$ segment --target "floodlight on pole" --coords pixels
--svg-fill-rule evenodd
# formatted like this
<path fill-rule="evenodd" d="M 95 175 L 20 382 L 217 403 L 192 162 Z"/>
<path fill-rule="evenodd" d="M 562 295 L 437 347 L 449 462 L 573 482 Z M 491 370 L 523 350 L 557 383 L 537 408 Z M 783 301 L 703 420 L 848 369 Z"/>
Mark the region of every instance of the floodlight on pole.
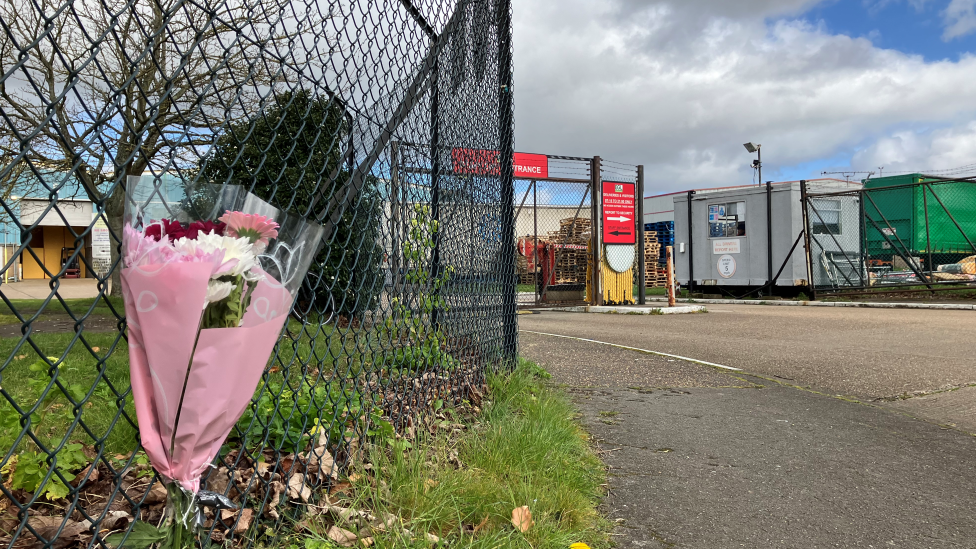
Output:
<path fill-rule="evenodd" d="M 749 153 L 756 153 L 761 148 L 761 144 L 758 145 L 751 142 L 749 142 L 744 144 L 744 146 Z"/>

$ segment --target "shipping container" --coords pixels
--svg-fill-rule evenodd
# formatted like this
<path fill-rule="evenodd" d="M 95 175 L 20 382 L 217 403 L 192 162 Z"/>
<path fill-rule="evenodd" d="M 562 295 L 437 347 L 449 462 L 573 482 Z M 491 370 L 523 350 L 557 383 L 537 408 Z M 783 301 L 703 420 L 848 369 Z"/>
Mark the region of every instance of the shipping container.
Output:
<path fill-rule="evenodd" d="M 917 173 L 864 180 L 864 189 L 871 191 L 864 194 L 864 226 L 866 250 L 871 257 L 882 257 L 894 255 L 893 246 L 919 256 L 928 253 L 971 255 L 976 252 L 972 245 L 976 240 L 976 182 L 961 181 L 932 183 L 943 179 Z"/>

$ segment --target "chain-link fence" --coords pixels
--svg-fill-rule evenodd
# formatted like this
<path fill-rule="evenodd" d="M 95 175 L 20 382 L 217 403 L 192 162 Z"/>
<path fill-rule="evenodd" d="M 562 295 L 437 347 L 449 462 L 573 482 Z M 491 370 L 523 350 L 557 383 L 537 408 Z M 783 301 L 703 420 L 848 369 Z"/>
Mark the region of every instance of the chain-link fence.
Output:
<path fill-rule="evenodd" d="M 281 526 L 301 512 L 301 506 L 341 487 L 342 469 L 361 460 L 367 443 L 412 436 L 432 405 L 479 401 L 486 370 L 511 361 L 516 351 L 513 192 L 512 152 L 510 3 L 505 0 L 400 0 L 323 2 L 226 0 L 133 2 L 81 0 L 0 0 L 0 201 L 4 231 L 0 349 L 0 545 L 12 547 L 104 547 L 107 534 L 130 531 L 137 521 L 159 522 L 166 493 L 141 450 L 130 388 L 126 331 L 118 274 L 125 183 L 130 176 L 154 178 L 166 200 L 182 201 L 188 183 L 239 184 L 276 206 L 323 224 L 326 237 L 251 403 L 205 477 L 205 487 L 232 498 L 240 510 L 207 511 L 204 543 L 276 547 Z M 480 151 L 473 169 L 464 151 Z"/>
<path fill-rule="evenodd" d="M 817 292 L 866 292 L 881 291 L 922 292 L 963 289 L 976 283 L 976 220 L 976 182 L 972 179 L 940 179 L 914 174 L 893 182 L 868 180 L 863 189 L 833 193 L 805 195 L 807 233 L 809 240 L 809 262 L 813 286 Z"/>

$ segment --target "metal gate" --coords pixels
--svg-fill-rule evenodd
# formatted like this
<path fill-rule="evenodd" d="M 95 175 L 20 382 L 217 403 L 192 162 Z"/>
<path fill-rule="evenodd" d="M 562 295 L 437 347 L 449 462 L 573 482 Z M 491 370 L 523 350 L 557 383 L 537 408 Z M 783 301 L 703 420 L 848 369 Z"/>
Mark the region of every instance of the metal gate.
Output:
<path fill-rule="evenodd" d="M 584 303 L 588 272 L 589 250 L 593 225 L 591 159 L 548 156 L 549 179 L 516 180 L 516 209 L 515 226 L 517 242 L 516 262 L 518 277 L 518 302 L 520 306 L 548 303 Z"/>
<path fill-rule="evenodd" d="M 900 293 L 958 290 L 976 284 L 976 183 L 975 178 L 942 179 L 910 175 L 910 183 L 831 193 L 803 194 L 801 200 L 804 207 L 808 255 L 807 260 L 812 288 L 816 294 L 859 294 L 896 291 Z"/>
<path fill-rule="evenodd" d="M 521 307 L 545 305 L 566 305 L 598 303 L 602 300 L 602 290 L 595 291 L 595 297 L 587 297 L 588 284 L 594 288 L 601 288 L 604 269 L 592 269 L 594 263 L 602 265 L 603 241 L 601 233 L 601 181 L 633 183 L 635 191 L 635 219 L 631 220 L 636 242 L 633 255 L 634 285 L 639 287 L 643 265 L 643 226 L 638 222 L 642 191 L 641 167 L 602 161 L 599 157 L 588 158 L 546 155 L 547 168 L 544 177 L 516 180 L 515 201 L 516 270 L 518 274 L 518 303 Z M 639 292 L 642 303 L 644 293 L 642 287 Z"/>

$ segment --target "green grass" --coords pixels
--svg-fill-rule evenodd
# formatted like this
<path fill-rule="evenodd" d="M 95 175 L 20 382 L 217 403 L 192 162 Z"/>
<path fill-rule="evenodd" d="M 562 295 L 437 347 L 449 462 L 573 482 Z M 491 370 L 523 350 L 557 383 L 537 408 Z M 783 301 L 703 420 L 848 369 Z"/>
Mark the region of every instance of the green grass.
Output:
<path fill-rule="evenodd" d="M 74 299 L 66 299 L 64 305 L 56 299 L 52 299 L 47 305 L 44 304 L 45 300 L 40 299 L 20 300 L 11 300 L 11 304 L 22 316 L 26 313 L 35 313 L 43 308 L 43 313 L 64 314 L 69 310 L 78 317 L 89 312 L 100 315 L 113 316 L 112 308 L 120 314 L 124 316 L 124 307 L 121 298 L 103 296 L 98 298 Z M 10 306 L 0 300 L 0 314 L 4 315 L 13 313 Z"/>
<path fill-rule="evenodd" d="M 79 338 L 73 333 L 33 333 L 31 339 L 40 352 L 19 337 L 0 339 L 0 385 L 21 410 L 33 412 L 31 429 L 45 446 L 58 445 L 62 441 L 75 441 L 90 445 L 102 443 L 110 454 L 128 454 L 135 447 L 136 429 L 119 411 L 119 393 L 124 394 L 129 389 L 129 364 L 127 343 L 118 332 L 98 333 L 84 332 Z M 281 383 L 286 377 L 293 380 L 307 374 L 312 383 L 323 384 L 333 375 L 333 369 L 315 370 L 315 364 L 330 364 L 341 376 L 356 377 L 363 367 L 362 353 L 356 351 L 357 340 L 346 330 L 330 325 L 306 325 L 304 331 L 300 323 L 291 320 L 288 329 L 295 337 L 281 340 L 269 381 Z M 19 413 L 7 399 L 0 398 L 0 452 L 6 452 L 20 435 Z M 87 400 L 80 408 L 82 425 L 76 424 L 74 407 L 56 383 L 77 395 L 82 395 Z M 132 397 L 128 394 L 121 403 L 131 422 L 136 421 Z M 29 438 L 25 436 L 14 449 L 15 453 L 36 449 Z M 37 364 L 42 356 L 51 357 L 58 366 L 53 369 Z M 39 402 L 49 384 L 49 398 Z M 286 414 L 289 407 L 283 406 Z"/>
<path fill-rule="evenodd" d="M 33 334 L 32 339 L 44 355 L 62 360 L 54 372 L 54 378 L 66 388 L 80 388 L 90 398 L 81 408 L 81 418 L 92 433 L 88 433 L 79 425 L 74 425 L 74 408 L 56 385 L 51 387 L 54 397 L 39 409 L 31 428 L 44 444 L 55 444 L 64 439 L 90 444 L 103 440 L 108 451 L 114 453 L 128 453 L 135 445 L 135 429 L 124 419 L 120 417 L 116 393 L 109 388 L 107 381 L 120 393 L 127 391 L 129 386 L 128 353 L 127 345 L 118 333 L 87 334 L 75 341 L 69 352 L 65 351 L 76 335 L 67 333 Z M 31 410 L 52 378 L 48 371 L 32 371 L 30 367 L 42 358 L 32 347 L 16 338 L 2 338 L 0 342 L 0 356 L 9 359 L 0 372 L 0 384 L 22 410 Z M 7 400 L 3 398 L 0 402 L 0 416 L 19 415 Z M 0 438 L 0 451 L 5 451 L 12 442 L 9 437 L 17 433 L 1 433 Z M 131 395 L 121 403 L 134 422 L 135 416 Z M 26 437 L 15 450 L 19 453 L 30 445 Z M 93 354 L 84 346 L 85 341 L 90 347 L 99 349 Z"/>
<path fill-rule="evenodd" d="M 413 541 L 403 534 L 384 534 L 374 538 L 376 548 L 429 547 L 424 534 L 434 534 L 454 547 L 487 548 L 565 548 L 576 542 L 585 542 L 595 549 L 607 545 L 606 525 L 596 510 L 605 476 L 602 465 L 588 446 L 588 437 L 576 421 L 576 413 L 564 393 L 546 386 L 538 367 L 523 361 L 512 375 L 490 377 L 490 401 L 476 423 L 454 439 L 442 435 L 420 443 L 408 452 L 374 452 L 373 457 L 374 480 L 367 477 L 357 483 L 360 495 L 345 504 L 398 516 L 416 537 Z M 512 510 L 524 505 L 529 507 L 535 524 L 523 534 L 511 525 Z M 321 535 L 312 534 L 307 538 L 295 538 L 291 547 L 303 549 L 331 547 Z M 473 527 L 488 519 L 477 534 L 461 534 L 462 526 Z M 327 524 L 312 526 L 324 534 Z M 461 468 L 449 457 L 455 452 Z"/>

